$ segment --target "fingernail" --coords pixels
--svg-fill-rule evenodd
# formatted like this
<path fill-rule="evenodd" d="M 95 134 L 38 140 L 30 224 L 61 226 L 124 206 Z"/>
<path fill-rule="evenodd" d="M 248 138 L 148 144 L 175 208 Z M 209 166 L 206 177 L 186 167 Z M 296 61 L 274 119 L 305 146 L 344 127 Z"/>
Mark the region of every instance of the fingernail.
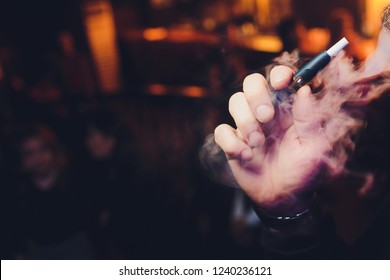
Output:
<path fill-rule="evenodd" d="M 279 74 L 277 73 L 273 75 L 272 80 L 273 84 L 277 84 L 282 82 L 282 81 L 286 80 L 286 75 L 282 74 Z"/>
<path fill-rule="evenodd" d="M 256 112 L 258 120 L 264 123 L 268 122 L 269 121 L 273 118 L 273 110 L 270 106 L 266 105 L 259 105 L 261 106 L 257 107 Z"/>
<path fill-rule="evenodd" d="M 250 134 L 248 141 L 249 146 L 253 147 L 257 147 L 261 145 L 263 142 L 263 135 L 258 132 L 254 132 Z"/>
<path fill-rule="evenodd" d="M 248 161 L 252 159 L 253 158 L 253 154 L 251 150 L 250 149 L 246 149 L 242 151 L 241 154 L 241 159 L 245 161 Z"/>

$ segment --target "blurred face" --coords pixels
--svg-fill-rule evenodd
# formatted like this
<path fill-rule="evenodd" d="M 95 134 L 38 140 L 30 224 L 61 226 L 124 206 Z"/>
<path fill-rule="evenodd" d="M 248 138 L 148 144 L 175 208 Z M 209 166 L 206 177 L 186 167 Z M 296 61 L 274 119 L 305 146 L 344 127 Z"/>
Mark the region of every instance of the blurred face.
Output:
<path fill-rule="evenodd" d="M 29 138 L 22 143 L 21 148 L 21 155 L 23 168 L 29 173 L 36 176 L 44 176 L 50 174 L 50 173 L 55 165 L 55 156 L 53 152 L 39 136 Z"/>
<path fill-rule="evenodd" d="M 86 140 L 86 145 L 89 153 L 92 158 L 97 159 L 106 159 L 110 157 L 114 151 L 114 149 L 116 145 L 116 141 L 114 137 L 106 135 L 98 130 L 93 128 L 91 128 L 88 133 Z"/>

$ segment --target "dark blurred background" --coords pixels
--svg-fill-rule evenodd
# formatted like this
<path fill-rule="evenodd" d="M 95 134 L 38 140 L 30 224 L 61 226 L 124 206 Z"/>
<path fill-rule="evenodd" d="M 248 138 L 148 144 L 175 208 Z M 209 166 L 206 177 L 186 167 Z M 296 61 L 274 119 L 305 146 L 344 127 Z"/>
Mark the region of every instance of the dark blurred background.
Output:
<path fill-rule="evenodd" d="M 205 138 L 221 122 L 231 123 L 227 110 L 227 102 L 230 95 L 239 89 L 245 75 L 262 69 L 283 51 L 299 50 L 303 56 L 312 56 L 346 34 L 352 44 L 347 51 L 358 64 L 373 51 L 379 26 L 380 12 L 387 1 L 235 0 L 35 0 L 4 0 L 0 5 L 0 164 L 2 257 L 35 259 L 132 258 L 150 259 L 181 258 L 262 258 L 262 252 L 258 238 L 259 222 L 240 190 L 221 185 L 211 179 L 200 164 L 199 151 Z M 347 241 L 354 240 L 363 226 L 339 227 L 339 234 Z"/>

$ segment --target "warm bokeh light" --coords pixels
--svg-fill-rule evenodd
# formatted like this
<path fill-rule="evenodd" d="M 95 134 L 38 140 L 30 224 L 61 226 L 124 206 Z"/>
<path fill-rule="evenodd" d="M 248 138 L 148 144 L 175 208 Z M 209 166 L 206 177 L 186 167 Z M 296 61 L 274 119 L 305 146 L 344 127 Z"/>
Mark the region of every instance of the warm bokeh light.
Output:
<path fill-rule="evenodd" d="M 183 88 L 183 95 L 187 97 L 196 98 L 201 98 L 206 96 L 207 94 L 204 88 L 196 86 L 190 86 Z"/>
<path fill-rule="evenodd" d="M 379 31 L 379 27 L 381 23 L 381 17 L 384 7 L 385 7 L 390 4 L 389 0 L 366 0 L 365 3 L 365 12 L 363 24 L 362 24 L 364 32 L 370 35 L 377 35 Z"/>
<path fill-rule="evenodd" d="M 204 88 L 197 86 L 169 86 L 161 84 L 151 84 L 146 87 L 146 92 L 151 95 L 157 96 L 170 95 L 174 95 L 192 98 L 202 98 L 207 97 L 208 93 Z"/>
<path fill-rule="evenodd" d="M 113 12 L 110 2 L 106 1 L 90 2 L 86 2 L 83 7 L 84 14 L 85 16 L 84 21 L 87 37 L 98 76 L 101 91 L 105 93 L 112 93 L 120 91 L 121 87 L 119 68 L 119 55 L 116 43 L 116 35 Z"/>
<path fill-rule="evenodd" d="M 166 95 L 168 91 L 166 86 L 159 84 L 151 84 L 153 85 L 148 85 L 146 89 L 147 93 L 158 96 L 162 95 Z"/>
<path fill-rule="evenodd" d="M 161 28 L 151 28 L 145 29 L 143 33 L 143 37 L 148 41 L 156 41 L 166 39 L 168 35 L 168 33 L 167 29 L 163 28 L 159 27 Z"/>
<path fill-rule="evenodd" d="M 326 49 L 330 41 L 330 34 L 328 30 L 323 28 L 312 28 L 305 31 L 305 35 L 302 40 L 300 48 L 304 53 L 311 54 L 316 54 Z"/>
<path fill-rule="evenodd" d="M 149 0 L 149 2 L 152 8 L 157 9 L 164 9 L 162 8 L 170 7 L 172 5 L 173 1 L 171 0 Z M 145 0 L 143 1 L 148 1 L 146 0 Z"/>
<path fill-rule="evenodd" d="M 252 0 L 250 1 L 255 2 L 256 6 L 256 19 L 260 26 L 260 28 L 265 28 L 267 29 L 275 27 L 281 20 L 290 16 L 291 16 L 292 10 L 291 4 L 291 0 Z"/>
<path fill-rule="evenodd" d="M 246 39 L 240 38 L 239 38 L 233 42 L 244 47 L 257 51 L 276 53 L 281 51 L 283 47 L 283 45 L 279 37 L 272 35 L 258 35 L 260 36 L 255 36 L 244 38 Z"/>

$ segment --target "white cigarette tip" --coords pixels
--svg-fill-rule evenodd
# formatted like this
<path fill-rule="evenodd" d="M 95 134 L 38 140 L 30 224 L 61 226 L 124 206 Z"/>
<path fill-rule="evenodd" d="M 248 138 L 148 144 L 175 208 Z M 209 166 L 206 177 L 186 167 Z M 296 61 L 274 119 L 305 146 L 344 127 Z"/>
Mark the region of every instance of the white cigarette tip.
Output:
<path fill-rule="evenodd" d="M 333 57 L 335 56 L 349 44 L 348 40 L 344 37 L 329 49 L 325 52 L 327 52 L 329 56 Z"/>

